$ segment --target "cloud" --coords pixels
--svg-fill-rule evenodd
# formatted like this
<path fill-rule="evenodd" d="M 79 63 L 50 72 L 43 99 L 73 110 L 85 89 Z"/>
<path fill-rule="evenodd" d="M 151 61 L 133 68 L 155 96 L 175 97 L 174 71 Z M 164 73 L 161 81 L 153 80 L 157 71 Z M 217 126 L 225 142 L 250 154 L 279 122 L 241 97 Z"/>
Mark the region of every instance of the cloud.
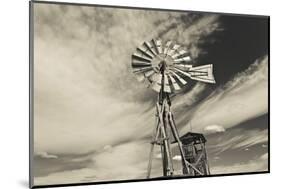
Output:
<path fill-rule="evenodd" d="M 212 158 L 214 159 L 212 160 L 217 161 L 221 159 L 219 156 L 216 156 Z"/>
<path fill-rule="evenodd" d="M 49 154 L 46 152 L 37 152 L 36 155 L 42 157 L 40 158 L 53 159 L 57 159 L 58 157 L 59 156 Z"/>
<path fill-rule="evenodd" d="M 208 36 L 212 33 L 220 29 L 219 22 L 218 23 L 219 16 L 214 14 L 206 14 L 203 16 L 199 16 L 199 18 L 191 19 L 187 20 L 188 16 L 184 17 L 184 22 L 179 23 L 177 24 L 175 29 L 173 30 L 167 31 L 162 37 L 162 38 L 175 40 L 184 44 L 187 49 L 188 49 L 190 53 L 192 58 L 197 58 L 200 53 L 201 55 L 202 51 L 198 46 L 199 43 L 204 41 L 204 38 Z M 192 18 L 192 16 L 189 17 Z"/>
<path fill-rule="evenodd" d="M 131 142 L 112 147 L 103 150 L 98 153 L 92 154 L 91 158 L 92 162 L 85 168 L 68 171 L 63 171 L 49 174 L 45 176 L 35 178 L 35 184 L 45 184 L 66 183 L 100 181 L 106 181 L 128 179 L 145 178 L 148 159 L 148 152 L 147 143 L 139 142 Z M 155 169 L 159 170 L 159 166 Z M 75 178 L 75 180 L 72 179 Z"/>
<path fill-rule="evenodd" d="M 59 184 L 68 184 L 80 182 L 85 178 L 85 174 L 86 175 L 89 177 L 94 177 L 95 174 L 99 174 L 93 170 L 89 168 L 84 168 L 82 169 L 73 170 L 69 171 L 65 171 L 53 173 L 47 176 L 41 177 L 35 177 L 34 181 L 34 185 L 44 185 L 49 184 L 49 185 L 61 183 Z M 73 179 L 74 177 L 75 179 L 75 180 Z"/>
<path fill-rule="evenodd" d="M 211 167 L 211 174 L 220 174 L 239 173 L 254 172 L 267 171 L 268 169 L 268 154 L 266 153 L 261 156 L 255 159 L 245 162 L 232 164 L 233 165 L 219 166 Z"/>
<path fill-rule="evenodd" d="M 189 91 L 187 93 L 183 93 L 177 94 L 173 100 L 173 107 L 176 109 L 182 108 L 184 106 L 185 108 L 192 105 L 199 100 L 201 96 L 200 96 L 203 91 L 205 90 L 206 86 L 206 84 L 201 82 L 197 82 L 193 88 Z"/>
<path fill-rule="evenodd" d="M 217 125 L 208 125 L 210 126 L 206 126 L 204 129 L 205 132 L 209 134 L 214 133 L 221 133 L 225 132 L 225 130 L 223 126 Z"/>
<path fill-rule="evenodd" d="M 234 145 L 234 148 L 245 148 L 258 144 L 263 143 L 268 141 L 268 131 L 267 129 L 265 130 L 256 130 L 249 132 L 246 134 L 247 138 L 244 137 L 244 140 Z"/>
<path fill-rule="evenodd" d="M 148 159 L 148 152 L 147 143 L 139 142 L 130 142 L 113 147 L 110 151 L 105 151 L 93 156 L 92 158 L 93 162 L 92 168 L 99 172 L 98 179 L 106 180 L 126 179 L 141 178 L 145 176 Z"/>
<path fill-rule="evenodd" d="M 111 146 L 131 140 L 137 140 L 150 135 L 154 124 L 154 104 L 157 94 L 137 82 L 130 69 L 130 57 L 135 48 L 144 41 L 156 37 L 163 32 L 163 39 L 175 39 L 183 33 L 191 38 L 188 42 L 179 40 L 196 49 L 198 41 L 211 34 L 217 26 L 217 16 L 199 16 L 195 21 L 189 14 L 151 11 L 120 9 L 84 7 L 35 4 L 35 57 L 34 75 L 35 81 L 34 85 L 35 125 L 34 131 L 35 151 L 44 151 L 57 154 L 77 153 L 81 154 L 102 149 L 106 143 Z M 176 35 L 170 36 L 171 33 L 177 33 Z M 184 17 L 186 22 L 181 21 Z"/>
<path fill-rule="evenodd" d="M 260 159 L 265 160 L 267 161 L 268 159 L 268 153 L 263 154 L 260 158 Z"/>
<path fill-rule="evenodd" d="M 189 130 L 188 123 L 192 121 L 193 130 L 200 132 L 204 132 L 204 128 L 208 125 L 212 124 L 217 125 L 223 125 L 225 129 L 230 128 L 240 123 L 264 114 L 268 112 L 268 58 L 267 56 L 257 59 L 248 69 L 238 74 L 230 81 L 223 86 L 218 88 L 212 93 L 190 112 L 192 114 L 192 118 L 188 115 L 181 115 L 187 117 L 186 122 L 186 126 L 181 129 L 181 134 L 185 133 Z"/>
<path fill-rule="evenodd" d="M 51 173 L 41 177 L 36 176 L 35 183 L 42 184 L 70 183 L 88 181 L 115 180 L 135 178 L 144 178 L 147 166 L 149 142 L 143 144 L 142 140 L 149 137 L 153 131 L 155 122 L 154 117 L 155 112 L 154 104 L 158 94 L 149 89 L 146 89 L 145 85 L 138 83 L 134 75 L 131 71 L 130 63 L 131 55 L 137 47 L 145 41 L 160 36 L 165 40 L 171 39 L 185 44 L 186 48 L 190 48 L 192 56 L 196 58 L 201 51 L 197 45 L 218 28 L 218 16 L 207 15 L 194 16 L 193 14 L 138 10 L 86 7 L 58 5 L 35 4 L 35 28 L 34 81 L 34 145 L 35 153 L 40 152 L 47 154 L 57 154 L 58 158 L 71 155 L 68 161 L 77 163 L 86 161 L 84 167 L 78 169 Z M 161 175 L 161 160 L 157 159 L 153 164 L 152 175 L 157 176 Z M 197 85 L 198 88 L 194 88 L 194 94 L 204 89 L 204 85 Z M 189 99 L 191 104 L 197 100 L 185 95 L 184 99 Z M 156 149 L 155 154 L 160 153 Z"/>
<path fill-rule="evenodd" d="M 181 161 L 182 159 L 180 155 L 177 155 L 172 158 L 172 159 L 177 161 Z"/>
<path fill-rule="evenodd" d="M 108 151 L 112 151 L 112 146 L 111 145 L 107 145 L 103 147 L 103 150 Z"/>
<path fill-rule="evenodd" d="M 242 149 L 246 149 L 253 146 L 258 144 L 262 144 L 268 142 L 268 130 L 266 129 L 262 130 L 258 129 L 244 130 L 246 129 L 236 129 L 231 132 L 226 132 L 222 135 L 213 140 L 212 143 L 209 143 L 208 146 L 209 149 L 219 154 L 227 150 Z"/>

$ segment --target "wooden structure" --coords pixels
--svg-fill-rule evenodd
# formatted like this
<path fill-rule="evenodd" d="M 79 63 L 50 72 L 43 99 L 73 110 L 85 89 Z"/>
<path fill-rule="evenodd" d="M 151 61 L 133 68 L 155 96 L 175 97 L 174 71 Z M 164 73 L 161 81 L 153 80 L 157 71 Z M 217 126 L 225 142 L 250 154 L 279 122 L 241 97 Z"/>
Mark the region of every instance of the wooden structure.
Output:
<path fill-rule="evenodd" d="M 188 133 L 184 135 L 180 138 L 182 145 L 183 148 L 185 161 L 187 161 L 194 167 L 202 173 L 202 175 L 209 175 L 210 173 L 208 162 L 208 158 L 207 154 L 206 145 L 205 147 L 206 140 L 203 134 L 199 133 L 195 133 L 189 132 Z M 188 166 L 187 170 L 185 166 L 183 166 L 183 174 L 186 175 L 194 176 L 199 175 L 198 172 L 194 171 L 194 169 L 189 167 Z"/>

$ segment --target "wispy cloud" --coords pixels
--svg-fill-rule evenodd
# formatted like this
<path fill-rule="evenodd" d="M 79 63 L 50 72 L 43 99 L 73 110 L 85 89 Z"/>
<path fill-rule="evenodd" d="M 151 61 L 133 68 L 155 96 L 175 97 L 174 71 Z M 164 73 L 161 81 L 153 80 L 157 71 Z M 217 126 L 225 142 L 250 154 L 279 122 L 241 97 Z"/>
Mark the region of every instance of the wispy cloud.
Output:
<path fill-rule="evenodd" d="M 200 53 L 201 55 L 202 51 L 203 50 L 198 47 L 198 44 L 203 42 L 205 37 L 209 36 L 213 32 L 218 30 L 220 26 L 218 20 L 219 16 L 218 15 L 210 14 L 206 14 L 204 15 L 198 17 L 200 18 L 191 19 L 187 20 L 188 17 L 184 17 L 185 19 L 184 18 L 181 22 L 177 24 L 175 29 L 173 30 L 167 31 L 162 37 L 165 39 L 169 39 L 177 41 L 183 43 L 190 53 L 193 58 L 197 58 Z"/>
<path fill-rule="evenodd" d="M 268 154 L 266 153 L 259 157 L 246 162 L 238 163 L 232 164 L 234 165 L 221 166 L 211 167 L 211 174 L 222 174 L 235 173 L 252 172 L 267 171 L 268 169 Z"/>
<path fill-rule="evenodd" d="M 223 125 L 225 129 L 230 128 L 242 122 L 259 116 L 264 114 L 268 112 L 268 58 L 266 55 L 265 57 L 257 59 L 247 70 L 238 74 L 230 81 L 224 86 L 220 87 L 217 89 L 201 103 L 192 110 L 192 118 L 189 117 L 186 122 L 192 122 L 193 128 L 196 131 L 200 132 L 204 132 L 204 128 L 210 124 L 219 125 Z M 181 133 L 186 133 L 189 129 L 188 124 L 182 128 Z"/>
<path fill-rule="evenodd" d="M 95 178 L 95 174 L 97 174 L 98 173 L 89 168 L 84 168 L 82 169 L 78 169 L 69 171 L 56 172 L 43 177 L 36 177 L 35 181 L 34 179 L 34 184 L 37 185 L 56 184 L 60 183 L 61 184 L 69 184 L 74 183 L 81 182 L 85 179 L 85 175 L 89 177 L 87 178 Z M 73 179 L 74 177 L 75 179 L 75 180 Z M 83 181 L 86 182 L 88 181 Z"/>
<path fill-rule="evenodd" d="M 88 164 L 87 168 L 55 172 L 44 176 L 38 177 L 37 176 L 35 180 L 36 184 L 41 184 L 68 183 L 73 183 L 74 181 L 70 179 L 75 178 L 75 182 L 92 181 L 101 181 L 118 180 L 127 179 L 144 178 L 146 174 L 147 160 L 148 156 L 148 152 L 147 143 L 139 142 L 131 142 L 112 147 L 112 146 L 104 148 L 98 153 L 93 154 L 88 158 L 91 158 L 91 163 Z M 156 169 L 159 170 L 159 167 Z"/>
<path fill-rule="evenodd" d="M 53 153 L 86 153 L 93 150 L 101 149 L 105 144 L 112 145 L 148 136 L 152 133 L 154 122 L 154 104 L 157 94 L 137 82 L 130 70 L 130 56 L 136 47 L 145 40 L 155 37 L 161 32 L 168 37 L 168 33 L 184 33 L 191 37 L 187 43 L 195 47 L 199 40 L 212 33 L 217 26 L 216 17 L 207 15 L 196 18 L 196 23 L 187 13 L 170 13 L 154 11 L 149 12 L 141 10 L 122 10 L 105 8 L 47 5 L 37 4 L 35 8 L 35 128 L 35 150 Z M 189 22 L 183 23 L 181 18 L 186 18 Z"/>
<path fill-rule="evenodd" d="M 223 126 L 217 125 L 208 125 L 210 126 L 206 126 L 204 129 L 205 132 L 209 134 L 216 133 L 221 133 L 225 132 L 225 130 Z"/>
<path fill-rule="evenodd" d="M 53 159 L 57 159 L 58 157 L 58 156 L 50 154 L 49 154 L 46 152 L 37 152 L 36 155 L 41 157 L 42 158 Z"/>
<path fill-rule="evenodd" d="M 240 129 L 236 129 L 231 132 L 227 132 L 220 136 L 211 143 L 214 143 L 208 146 L 210 150 L 214 151 L 217 155 L 227 150 L 242 149 L 250 148 L 251 147 L 258 144 L 262 144 L 267 143 L 268 139 L 268 130 L 266 129 L 262 130 L 258 129 L 244 130 Z"/>
<path fill-rule="evenodd" d="M 199 82 L 195 84 L 195 86 L 186 93 L 176 94 L 178 95 L 174 97 L 173 102 L 173 107 L 175 107 L 177 109 L 185 107 L 192 106 L 192 105 L 199 100 L 200 100 L 200 96 L 205 89 L 206 88 L 206 84 L 201 82 Z"/>

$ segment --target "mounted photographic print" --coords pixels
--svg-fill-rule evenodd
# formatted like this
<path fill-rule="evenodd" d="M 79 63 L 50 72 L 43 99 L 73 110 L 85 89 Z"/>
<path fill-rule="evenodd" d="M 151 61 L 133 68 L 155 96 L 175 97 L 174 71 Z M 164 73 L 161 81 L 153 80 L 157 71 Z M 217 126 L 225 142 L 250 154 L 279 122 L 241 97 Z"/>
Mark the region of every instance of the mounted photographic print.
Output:
<path fill-rule="evenodd" d="M 121 182 L 143 181 L 245 174 L 269 173 L 269 17 L 265 16 L 155 9 L 83 4 L 31 1 L 30 6 L 30 187 L 65 186 Z"/>

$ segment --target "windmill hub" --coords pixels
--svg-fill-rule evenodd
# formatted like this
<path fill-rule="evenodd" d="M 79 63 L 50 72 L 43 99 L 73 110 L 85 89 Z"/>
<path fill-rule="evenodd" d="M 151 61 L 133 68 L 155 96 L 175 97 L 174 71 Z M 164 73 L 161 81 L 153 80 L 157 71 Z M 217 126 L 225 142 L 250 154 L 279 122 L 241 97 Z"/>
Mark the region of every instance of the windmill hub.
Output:
<path fill-rule="evenodd" d="M 151 64 L 154 69 L 156 72 L 160 72 L 161 68 L 167 70 L 174 64 L 173 61 L 172 57 L 168 56 L 164 54 L 159 54 L 159 55 L 152 59 Z"/>

